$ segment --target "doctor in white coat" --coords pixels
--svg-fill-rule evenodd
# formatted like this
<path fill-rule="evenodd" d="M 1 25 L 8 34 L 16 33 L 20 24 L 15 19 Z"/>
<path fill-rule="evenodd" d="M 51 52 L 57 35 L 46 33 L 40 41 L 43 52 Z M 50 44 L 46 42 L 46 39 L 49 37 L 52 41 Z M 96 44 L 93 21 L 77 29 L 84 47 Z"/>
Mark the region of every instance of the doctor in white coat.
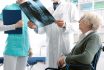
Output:
<path fill-rule="evenodd" d="M 40 28 L 38 29 L 38 33 L 43 34 L 41 33 L 46 33 L 47 37 L 48 48 L 47 49 L 47 53 L 48 67 L 58 68 L 56 67 L 58 67 L 57 62 L 58 58 L 63 55 L 68 55 L 66 54 L 70 52 L 70 47 L 73 47 L 74 41 L 73 32 L 78 30 L 78 24 L 77 22 L 79 18 L 78 17 L 78 11 L 76 7 L 76 6 L 69 2 L 65 3 L 63 3 L 59 0 L 52 0 L 53 3 L 57 3 L 59 4 L 56 9 L 57 10 L 54 10 L 53 5 L 48 9 L 51 14 L 53 15 L 56 20 L 55 23 L 53 23 L 42 28 Z M 28 26 L 33 29 L 37 28 L 36 27 L 33 23 L 32 25 L 32 22 L 28 22 Z"/>

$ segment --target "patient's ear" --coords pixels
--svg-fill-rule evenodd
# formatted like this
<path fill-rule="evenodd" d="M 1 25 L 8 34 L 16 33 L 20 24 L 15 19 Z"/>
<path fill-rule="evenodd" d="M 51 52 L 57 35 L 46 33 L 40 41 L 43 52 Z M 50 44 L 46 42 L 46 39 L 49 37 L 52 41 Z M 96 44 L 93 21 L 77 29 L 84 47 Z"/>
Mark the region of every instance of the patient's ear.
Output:
<path fill-rule="evenodd" d="M 91 30 L 93 28 L 93 24 L 91 24 L 88 26 Z"/>

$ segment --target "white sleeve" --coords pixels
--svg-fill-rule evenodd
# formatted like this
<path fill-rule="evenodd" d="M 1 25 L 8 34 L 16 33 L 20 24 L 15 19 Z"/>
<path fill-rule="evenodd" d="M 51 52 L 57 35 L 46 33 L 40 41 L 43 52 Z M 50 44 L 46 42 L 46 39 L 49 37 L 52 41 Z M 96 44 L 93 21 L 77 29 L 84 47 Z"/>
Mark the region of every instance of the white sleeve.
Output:
<path fill-rule="evenodd" d="M 45 32 L 45 25 L 44 27 L 36 28 L 34 31 L 39 34 L 44 34 Z"/>
<path fill-rule="evenodd" d="M 69 33 L 70 31 L 70 33 L 73 32 L 78 32 L 79 28 L 79 22 L 78 24 L 79 18 L 79 11 L 75 5 L 71 4 L 72 5 L 68 4 L 66 7 L 67 11 L 65 12 L 65 16 L 63 16 L 67 18 L 64 19 L 65 21 L 66 22 L 64 31 Z M 69 7 L 69 8 L 68 9 L 68 7 Z"/>
<path fill-rule="evenodd" d="M 12 25 L 3 25 L 3 23 L 4 22 L 0 21 L 0 31 L 6 31 L 11 30 L 15 30 L 15 25 L 14 24 Z"/>

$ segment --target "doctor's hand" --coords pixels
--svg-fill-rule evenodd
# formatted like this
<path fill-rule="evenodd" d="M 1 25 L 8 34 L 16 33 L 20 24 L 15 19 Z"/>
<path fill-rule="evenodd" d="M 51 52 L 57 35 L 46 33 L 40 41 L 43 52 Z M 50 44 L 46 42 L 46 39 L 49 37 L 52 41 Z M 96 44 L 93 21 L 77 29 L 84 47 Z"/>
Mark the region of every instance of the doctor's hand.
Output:
<path fill-rule="evenodd" d="M 64 62 L 65 59 L 62 55 L 57 62 L 58 66 L 60 67 L 64 67 L 65 61 Z"/>
<path fill-rule="evenodd" d="M 58 26 L 62 28 L 64 25 L 66 23 L 62 20 L 56 20 L 55 22 Z"/>
<path fill-rule="evenodd" d="M 24 21 L 20 20 L 15 24 L 14 23 L 15 27 L 16 28 L 21 28 L 23 26 L 23 22 Z"/>
<path fill-rule="evenodd" d="M 32 29 L 36 29 L 38 27 L 30 21 L 28 21 L 28 27 Z"/>

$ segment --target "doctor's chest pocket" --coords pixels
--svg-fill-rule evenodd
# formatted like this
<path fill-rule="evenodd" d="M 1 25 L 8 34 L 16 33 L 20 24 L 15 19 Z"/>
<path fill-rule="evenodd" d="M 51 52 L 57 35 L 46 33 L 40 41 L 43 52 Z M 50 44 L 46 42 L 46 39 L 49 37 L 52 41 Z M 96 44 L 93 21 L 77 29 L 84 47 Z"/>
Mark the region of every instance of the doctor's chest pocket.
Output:
<path fill-rule="evenodd" d="M 63 19 L 63 13 L 62 12 L 60 13 L 58 12 L 55 16 L 54 14 L 54 18 L 57 20 L 59 20 Z"/>

